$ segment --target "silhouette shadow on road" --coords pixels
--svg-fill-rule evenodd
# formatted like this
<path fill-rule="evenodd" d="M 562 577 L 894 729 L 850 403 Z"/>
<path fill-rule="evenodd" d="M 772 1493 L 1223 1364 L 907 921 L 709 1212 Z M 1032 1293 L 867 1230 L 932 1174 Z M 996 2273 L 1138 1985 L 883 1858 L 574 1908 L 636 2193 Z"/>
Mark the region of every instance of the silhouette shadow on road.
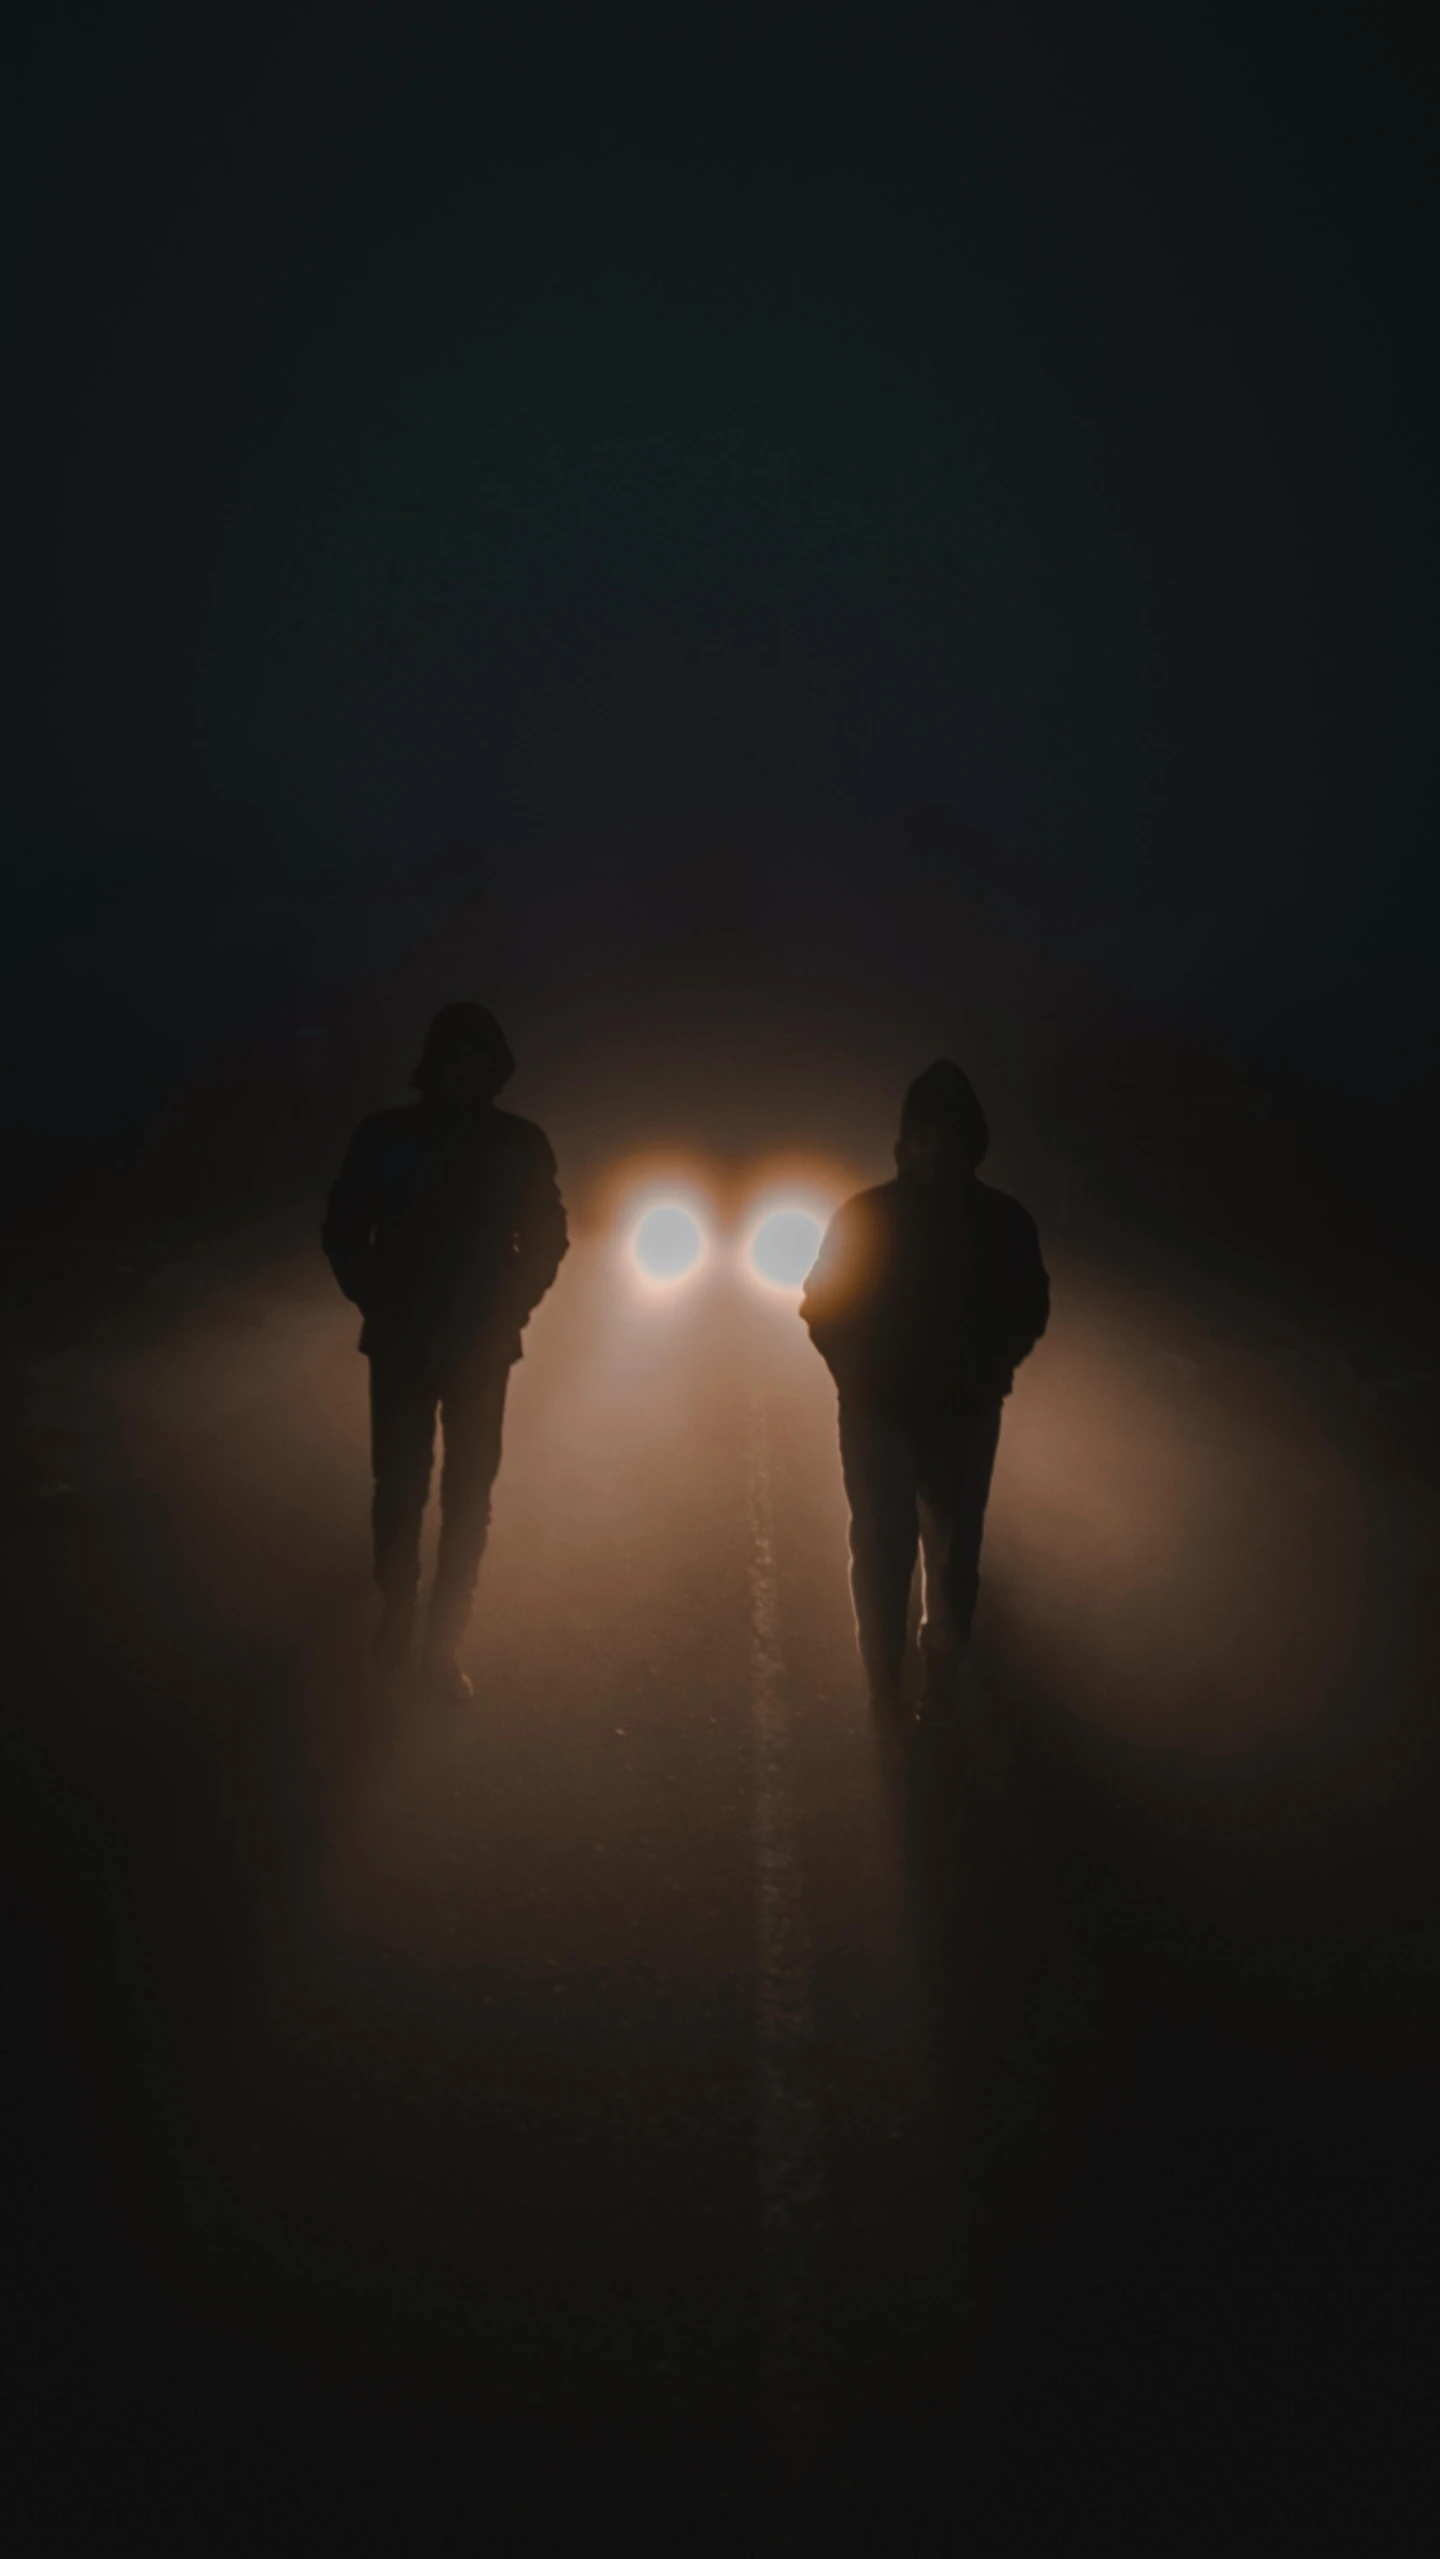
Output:
<path fill-rule="evenodd" d="M 877 1753 L 902 1850 L 914 1971 L 932 2060 L 937 2172 L 928 2354 L 913 2347 L 897 2394 L 879 2357 L 846 2455 L 844 2505 L 892 2528 L 909 2480 L 918 2546 L 946 2546 L 933 2507 L 943 2441 L 953 2467 L 949 2531 L 987 2551 L 1087 2549 L 1092 2525 L 1112 2549 L 1275 2552 L 1301 2531 L 1315 2548 L 1417 2550 L 1438 2481 L 1425 2375 L 1433 2368 L 1440 2229 L 1432 2165 L 1440 2129 L 1435 1990 L 1440 1971 L 1440 1796 L 1435 1739 L 1419 1712 L 1434 1627 L 1412 1621 L 1395 1653 L 1406 1698 L 1374 1701 L 1368 1738 L 1248 1765 L 1101 1735 L 1072 1701 L 1027 1674 L 992 1595 L 971 1718 L 946 1734 L 878 1731 Z"/>

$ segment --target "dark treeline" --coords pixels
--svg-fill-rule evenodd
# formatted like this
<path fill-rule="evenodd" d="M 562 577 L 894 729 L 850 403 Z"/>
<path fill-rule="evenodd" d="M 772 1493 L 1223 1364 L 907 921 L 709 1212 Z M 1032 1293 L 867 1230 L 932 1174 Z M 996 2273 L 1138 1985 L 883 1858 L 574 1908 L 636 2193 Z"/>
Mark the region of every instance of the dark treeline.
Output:
<path fill-rule="evenodd" d="M 3 982 L 3 1138 L 10 1170 L 3 1213 L 8 1224 L 119 1215 L 124 1224 L 268 1206 L 311 1185 L 354 1104 L 355 1085 L 394 1074 L 399 1058 L 384 1054 L 387 1025 L 405 1012 L 404 973 L 437 925 L 455 926 L 457 898 L 417 897 L 401 876 L 373 878 L 367 897 L 338 897 L 335 863 L 297 861 L 295 851 L 243 838 L 33 847 L 15 906 Z"/>
<path fill-rule="evenodd" d="M 344 854 L 309 857 L 238 834 L 227 841 L 36 846 L 4 972 L 5 1222 L 9 1225 L 236 1216 L 311 1197 L 353 1113 L 405 1087 L 418 1021 L 455 991 L 519 995 L 547 1091 L 582 1169 L 662 1132 L 677 1089 L 698 1104 L 698 1139 L 725 1137 L 728 1096 L 737 1144 L 804 1137 L 811 1094 L 814 1143 L 845 1150 L 847 1097 L 873 1079 L 880 1125 L 894 1060 L 906 1055 L 906 969 L 924 989 L 914 1037 L 965 1046 L 971 981 L 956 963 L 952 1004 L 929 936 L 882 954 L 892 983 L 867 995 L 854 976 L 785 1017 L 784 979 L 765 943 L 766 883 L 702 845 L 668 885 L 659 865 L 621 882 L 597 858 L 591 902 L 570 900 L 569 940 L 541 896 L 520 920 L 498 864 L 462 852 L 421 865 L 367 860 L 361 889 Z M 1076 983 L 1022 987 L 1024 943 L 1002 947 L 971 1049 L 1012 1155 L 1036 1158 L 1051 1217 L 1078 1239 L 1096 1214 L 1248 1265 L 1325 1303 L 1343 1266 L 1429 1265 L 1440 1255 L 1433 1187 L 1423 1176 L 1437 1104 L 1437 1073 L 1418 1048 L 1405 1071 L 1386 1073 L 1344 1043 L 1345 989 L 1310 1007 L 1201 1023 Z M 684 1047 L 669 1076 L 648 1065 L 617 1125 L 587 1117 L 597 1041 L 665 1056 L 660 1022 Z M 995 961 L 982 910 L 966 933 L 960 868 L 938 907 L 933 848 L 918 886 L 950 943 Z M 659 967 L 652 947 L 657 919 L 676 956 Z M 810 1056 L 802 1092 L 792 1062 Z"/>
<path fill-rule="evenodd" d="M 1036 1132 L 1054 1146 L 1090 1198 L 1179 1237 L 1209 1238 L 1281 1273 L 1304 1264 L 1311 1302 L 1326 1302 L 1325 1258 L 1433 1261 L 1440 1255 L 1440 1226 L 1433 1184 L 1424 1176 L 1440 1100 L 1440 1074 L 1422 1064 L 1390 1085 L 1359 1074 L 1343 1081 L 1333 1051 L 1282 1023 L 1268 1036 L 1181 1029 L 1141 1019 L 1073 1040 L 1055 1052 L 1037 1081 L 1033 1099 Z"/>

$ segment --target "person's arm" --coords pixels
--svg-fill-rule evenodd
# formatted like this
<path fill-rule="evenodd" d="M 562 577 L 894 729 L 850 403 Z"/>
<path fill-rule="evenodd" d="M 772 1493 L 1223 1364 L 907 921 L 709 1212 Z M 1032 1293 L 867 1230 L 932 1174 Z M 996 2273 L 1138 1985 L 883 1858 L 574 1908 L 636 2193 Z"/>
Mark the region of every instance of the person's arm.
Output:
<path fill-rule="evenodd" d="M 815 1346 L 832 1370 L 855 1324 L 860 1290 L 860 1251 L 855 1219 L 848 1205 L 836 1213 L 825 1234 L 815 1262 L 806 1280 L 799 1311 Z"/>
<path fill-rule="evenodd" d="M 322 1246 L 343 1294 L 364 1312 L 373 1262 L 373 1242 L 377 1213 L 372 1122 L 364 1122 L 356 1132 L 329 1196 L 321 1234 Z"/>
<path fill-rule="evenodd" d="M 515 1281 L 516 1322 L 523 1327 L 555 1280 L 569 1244 L 566 1215 L 558 1184 L 555 1158 L 547 1141 L 538 1133 L 516 1230 Z"/>
<path fill-rule="evenodd" d="M 1004 1270 L 999 1312 L 1004 1334 L 1004 1355 L 1008 1366 L 1017 1367 L 1030 1353 L 1046 1331 L 1050 1310 L 1050 1287 L 1033 1218 L 1014 1202 L 1007 1223 Z"/>

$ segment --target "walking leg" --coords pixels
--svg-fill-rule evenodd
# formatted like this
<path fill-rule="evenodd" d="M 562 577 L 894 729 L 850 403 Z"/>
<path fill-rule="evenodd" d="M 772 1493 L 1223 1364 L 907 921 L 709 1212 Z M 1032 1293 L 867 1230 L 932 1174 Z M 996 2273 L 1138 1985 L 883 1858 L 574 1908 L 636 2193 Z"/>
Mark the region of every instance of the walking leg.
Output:
<path fill-rule="evenodd" d="M 426 1636 L 426 1656 L 435 1665 L 451 1664 L 470 1617 L 476 1582 L 491 1519 L 491 1494 L 501 1460 L 508 1367 L 466 1370 L 446 1385 L 441 1407 L 444 1434 L 439 1551 Z"/>
<path fill-rule="evenodd" d="M 419 1582 L 422 1521 L 432 1472 L 436 1403 L 433 1387 L 409 1364 L 372 1356 L 370 1366 L 371 1437 L 373 1480 L 372 1516 L 374 1573 L 384 1604 L 377 1649 L 383 1659 L 395 1664 L 404 1659 L 413 1626 Z"/>
<path fill-rule="evenodd" d="M 1000 1430 L 999 1406 L 933 1426 L 922 1435 L 919 1480 L 919 1514 L 923 1561 L 924 1615 L 920 1634 L 926 1705 L 940 1712 L 952 1704 L 968 1647 L 979 1586 L 979 1564 L 985 1516 Z"/>
<path fill-rule="evenodd" d="M 842 1470 L 850 1511 L 850 1580 L 859 1649 L 876 1702 L 892 1702 L 898 1693 L 906 1644 L 908 1605 L 918 1543 L 915 1452 L 910 1433 L 841 1407 L 840 1424 Z"/>

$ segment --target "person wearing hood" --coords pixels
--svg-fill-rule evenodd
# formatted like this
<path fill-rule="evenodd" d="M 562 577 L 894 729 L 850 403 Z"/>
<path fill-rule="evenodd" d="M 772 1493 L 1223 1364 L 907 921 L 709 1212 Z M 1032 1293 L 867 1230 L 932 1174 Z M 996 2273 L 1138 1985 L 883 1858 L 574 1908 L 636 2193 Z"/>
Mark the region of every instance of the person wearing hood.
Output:
<path fill-rule="evenodd" d="M 425 1630 L 423 1662 L 429 1685 L 456 1697 L 472 1693 L 456 1652 L 469 1620 L 501 1454 L 504 1407 L 510 1369 L 522 1355 L 521 1331 L 555 1278 L 569 1242 L 552 1149 L 539 1127 L 496 1107 L 515 1060 L 492 1013 L 462 1002 L 443 1009 L 431 1024 L 413 1080 L 420 1101 L 362 1121 L 330 1195 L 321 1238 L 335 1278 L 364 1316 L 359 1346 L 370 1362 L 374 1567 L 382 1604 L 375 1650 L 383 1666 L 398 1670 L 409 1657 L 418 1603 L 422 1520 L 430 1486 L 438 1415 L 444 1438 L 438 1559 Z"/>
<path fill-rule="evenodd" d="M 1003 1405 L 1018 1366 L 1043 1334 L 1049 1315 L 1049 1287 L 1034 1222 L 1019 1203 L 976 1178 L 989 1133 L 975 1090 L 959 1067 L 942 1060 L 912 1082 L 903 1104 L 895 1180 L 850 1199 L 833 1218 L 806 1286 L 800 1312 L 838 1387 L 842 1472 L 850 1510 L 851 1583 L 859 1647 L 876 1709 L 899 1709 L 916 1551 L 923 1552 L 922 1721 L 944 1721 L 956 1711 L 979 1584 L 979 1556 Z"/>

